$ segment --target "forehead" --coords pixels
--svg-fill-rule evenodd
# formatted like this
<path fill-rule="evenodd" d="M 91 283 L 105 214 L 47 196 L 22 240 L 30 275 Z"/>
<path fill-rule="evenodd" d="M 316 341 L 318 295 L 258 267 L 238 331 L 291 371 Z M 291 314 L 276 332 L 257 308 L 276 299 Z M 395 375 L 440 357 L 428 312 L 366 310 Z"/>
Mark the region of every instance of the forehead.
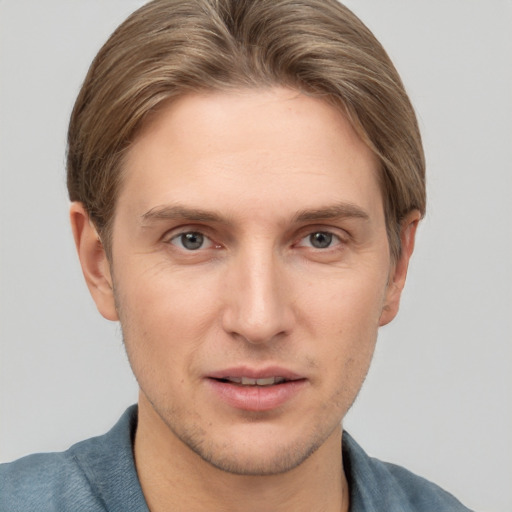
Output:
<path fill-rule="evenodd" d="M 247 210 L 282 206 L 277 211 L 309 209 L 341 202 L 357 202 L 362 207 L 380 211 L 382 207 L 378 182 L 378 163 L 376 157 L 361 140 L 341 112 L 326 102 L 287 88 L 273 88 L 262 90 L 245 90 L 233 92 L 215 92 L 183 96 L 163 106 L 143 129 L 126 155 L 124 170 L 124 183 L 120 192 L 118 206 L 121 211 L 124 205 L 140 215 L 157 206 L 179 202 L 191 207 L 235 209 L 245 206 Z"/>

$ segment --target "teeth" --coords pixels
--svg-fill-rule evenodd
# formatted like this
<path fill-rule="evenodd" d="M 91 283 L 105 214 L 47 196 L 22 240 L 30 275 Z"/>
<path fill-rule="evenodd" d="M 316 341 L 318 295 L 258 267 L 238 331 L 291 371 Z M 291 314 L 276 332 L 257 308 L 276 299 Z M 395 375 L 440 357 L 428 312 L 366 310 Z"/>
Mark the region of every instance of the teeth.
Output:
<path fill-rule="evenodd" d="M 256 379 L 247 377 L 240 377 L 242 378 L 234 377 L 226 377 L 225 381 L 226 380 L 238 384 L 252 386 L 256 385 L 259 386 L 267 386 L 272 385 L 283 382 L 286 380 L 282 377 L 272 377 Z"/>

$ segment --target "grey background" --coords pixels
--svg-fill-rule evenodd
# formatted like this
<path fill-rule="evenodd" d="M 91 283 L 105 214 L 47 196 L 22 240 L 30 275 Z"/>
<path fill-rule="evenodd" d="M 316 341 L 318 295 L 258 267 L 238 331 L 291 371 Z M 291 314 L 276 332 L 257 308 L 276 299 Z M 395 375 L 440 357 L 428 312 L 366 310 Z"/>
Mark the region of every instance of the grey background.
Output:
<path fill-rule="evenodd" d="M 512 163 L 512 2 L 508 0 L 432 0 L 423 3 L 406 0 L 351 0 L 346 3 L 369 25 L 394 59 L 416 107 L 423 132 L 428 161 L 429 212 L 421 228 L 400 315 L 392 325 L 382 329 L 372 369 L 360 397 L 344 424 L 372 455 L 404 465 L 447 488 L 469 506 L 480 511 L 507 511 L 512 509 L 512 234 L 511 223 Z M 136 396 L 137 388 L 126 361 L 119 328 L 99 317 L 84 285 L 68 227 L 64 171 L 65 132 L 69 113 L 90 61 L 105 39 L 126 15 L 144 2 L 132 0 L 0 0 L 0 460 L 7 461 L 35 451 L 63 450 L 75 441 L 106 431 Z"/>

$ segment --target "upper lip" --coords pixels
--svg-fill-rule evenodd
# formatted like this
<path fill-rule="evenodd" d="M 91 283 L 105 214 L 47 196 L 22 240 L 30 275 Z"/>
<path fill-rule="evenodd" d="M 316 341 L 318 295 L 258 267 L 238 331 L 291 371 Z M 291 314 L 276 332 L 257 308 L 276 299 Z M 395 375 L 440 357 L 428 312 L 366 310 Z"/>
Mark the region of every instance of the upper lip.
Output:
<path fill-rule="evenodd" d="M 253 379 L 262 379 L 274 377 L 280 377 L 289 380 L 295 380 L 304 379 L 305 377 L 285 368 L 278 366 L 269 366 L 262 368 L 257 368 L 246 366 L 237 366 L 211 372 L 206 375 L 207 378 L 218 379 L 224 379 L 230 377 L 240 378 L 245 377 Z"/>

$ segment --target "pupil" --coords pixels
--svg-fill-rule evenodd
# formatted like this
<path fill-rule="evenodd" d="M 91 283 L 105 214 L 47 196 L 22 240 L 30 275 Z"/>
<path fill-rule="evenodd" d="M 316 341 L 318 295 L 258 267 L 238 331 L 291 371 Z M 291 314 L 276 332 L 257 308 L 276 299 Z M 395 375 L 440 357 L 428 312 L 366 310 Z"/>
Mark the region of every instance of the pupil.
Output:
<path fill-rule="evenodd" d="M 324 232 L 318 232 L 310 235 L 310 240 L 313 247 L 321 249 L 321 248 L 325 248 L 329 247 L 332 241 L 332 234 Z"/>
<path fill-rule="evenodd" d="M 183 245 L 186 249 L 193 250 L 197 250 L 202 246 L 203 242 L 203 235 L 199 233 L 193 232 L 188 233 L 181 234 L 181 241 Z"/>

